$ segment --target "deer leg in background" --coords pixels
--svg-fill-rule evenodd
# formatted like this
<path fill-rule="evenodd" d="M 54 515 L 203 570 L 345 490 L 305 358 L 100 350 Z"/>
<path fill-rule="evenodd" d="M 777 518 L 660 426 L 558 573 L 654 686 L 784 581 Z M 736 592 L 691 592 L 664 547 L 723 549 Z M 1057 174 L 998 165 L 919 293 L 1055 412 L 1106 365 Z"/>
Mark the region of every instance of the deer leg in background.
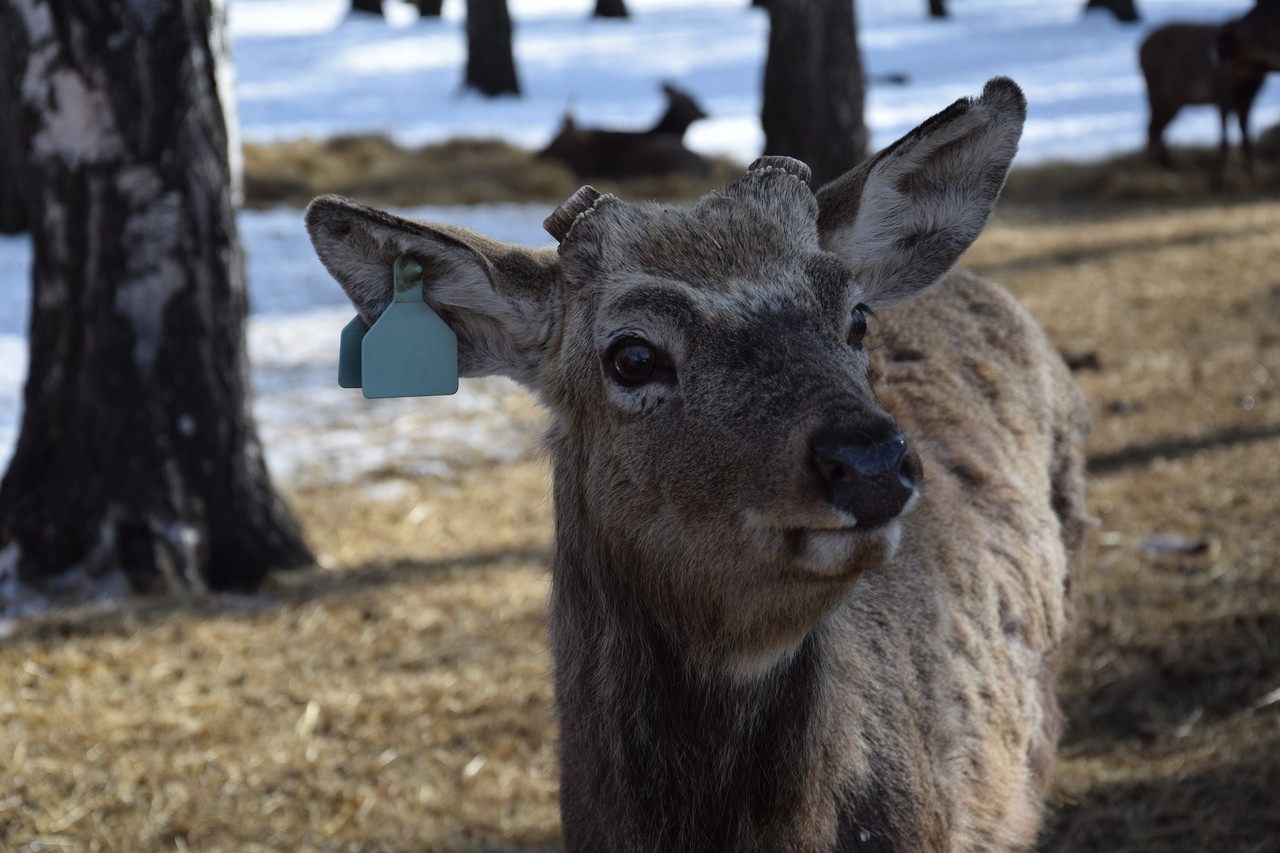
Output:
<path fill-rule="evenodd" d="M 1149 160 L 1165 168 L 1171 168 L 1172 165 L 1168 150 L 1163 139 L 1164 130 L 1173 119 L 1177 112 L 1176 108 L 1172 110 L 1152 103 L 1151 108 L 1151 115 L 1148 128 L 1148 142 L 1147 149 Z"/>
<path fill-rule="evenodd" d="M 1265 79 L 1261 74 L 1239 82 L 1233 93 L 1234 102 L 1233 106 L 1237 115 L 1241 138 L 1241 147 L 1244 165 L 1246 172 L 1250 177 L 1254 177 L 1254 167 L 1253 146 L 1249 131 L 1249 123 L 1252 107 Z"/>
<path fill-rule="evenodd" d="M 1220 143 L 1218 149 L 1218 154 L 1212 170 L 1210 181 L 1210 192 L 1220 192 L 1224 186 L 1225 172 L 1229 153 L 1228 124 L 1229 113 L 1231 108 L 1229 103 L 1219 103 L 1220 129 Z"/>

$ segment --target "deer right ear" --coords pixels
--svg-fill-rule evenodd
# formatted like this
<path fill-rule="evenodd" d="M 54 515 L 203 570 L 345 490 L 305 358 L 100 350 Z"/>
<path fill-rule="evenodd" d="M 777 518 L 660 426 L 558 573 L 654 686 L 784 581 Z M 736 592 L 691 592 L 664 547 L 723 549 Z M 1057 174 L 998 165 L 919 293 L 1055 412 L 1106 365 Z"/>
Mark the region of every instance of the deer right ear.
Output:
<path fill-rule="evenodd" d="M 555 294 L 557 261 L 554 249 L 534 250 L 494 241 L 462 228 L 416 222 L 335 195 L 316 198 L 307 209 L 306 226 L 321 262 L 342 287 L 367 325 L 372 325 L 394 299 L 393 263 L 401 255 L 413 255 L 423 264 L 424 298 L 457 335 L 460 376 L 506 375 L 532 388 L 538 388 L 545 345 L 553 335 L 556 312 L 547 309 Z"/>
<path fill-rule="evenodd" d="M 818 192 L 820 236 L 822 247 L 847 260 L 863 293 L 860 300 L 875 308 L 908 299 L 936 282 L 951 268 L 984 228 L 1003 185 L 1020 137 L 1027 105 L 1020 88 L 1006 77 L 989 80 L 980 98 L 962 99 Z"/>

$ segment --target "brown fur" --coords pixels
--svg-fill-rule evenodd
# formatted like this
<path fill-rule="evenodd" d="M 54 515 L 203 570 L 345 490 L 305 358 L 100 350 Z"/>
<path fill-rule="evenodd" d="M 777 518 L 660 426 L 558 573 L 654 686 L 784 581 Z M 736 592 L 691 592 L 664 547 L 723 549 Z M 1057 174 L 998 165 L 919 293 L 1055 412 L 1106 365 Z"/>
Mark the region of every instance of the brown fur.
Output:
<path fill-rule="evenodd" d="M 573 850 L 1016 850 L 1033 844 L 1060 725 L 1053 693 L 1053 656 L 1065 632 L 1068 565 L 1084 525 L 1081 446 L 1088 416 L 1079 392 L 1038 326 L 1003 290 L 968 274 L 946 272 L 986 222 L 1017 144 L 1026 104 L 1010 80 L 994 80 L 978 100 L 960 102 L 816 196 L 809 191 L 801 163 L 766 157 L 737 182 L 688 206 L 633 205 L 585 191 L 552 220 L 561 243 L 557 253 L 516 250 L 456 229 L 412 223 L 332 197 L 313 202 L 306 219 L 318 252 L 367 319 L 375 319 L 390 299 L 390 264 L 403 251 L 426 259 L 425 297 L 457 331 L 463 374 L 507 373 L 535 390 L 551 410 L 556 522 L 550 625 L 561 726 L 561 804 L 566 845 Z M 846 451 L 884 450 L 886 424 L 905 433 L 912 449 L 887 471 L 915 480 L 912 499 L 875 518 L 885 472 L 858 469 L 851 481 L 816 448 L 835 434 Z M 616 344 L 639 341 L 664 369 L 629 385 L 611 373 Z M 860 303 L 881 311 L 871 338 L 850 337 Z"/>

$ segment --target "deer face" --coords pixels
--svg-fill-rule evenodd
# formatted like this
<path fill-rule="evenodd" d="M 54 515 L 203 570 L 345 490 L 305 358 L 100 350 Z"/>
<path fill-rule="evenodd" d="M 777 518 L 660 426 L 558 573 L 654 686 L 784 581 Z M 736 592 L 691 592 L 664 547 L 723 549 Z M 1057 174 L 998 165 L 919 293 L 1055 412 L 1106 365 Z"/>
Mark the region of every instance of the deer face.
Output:
<path fill-rule="evenodd" d="M 796 647 L 816 619 L 836 604 L 859 573 L 884 561 L 896 545 L 901 517 L 915 498 L 919 469 L 907 439 L 876 402 L 868 376 L 867 327 L 874 310 L 909 298 L 941 278 L 984 226 L 1014 153 L 1026 105 L 1016 85 L 999 79 L 988 84 L 981 100 L 959 102 L 815 196 L 808 188 L 808 168 L 788 158 L 762 158 L 742 179 L 687 206 L 631 205 L 584 187 L 546 221 L 559 251 L 529 252 L 454 229 L 409 222 L 338 199 L 318 199 L 308 211 L 308 226 L 320 256 L 368 320 L 376 317 L 391 299 L 391 262 L 399 253 L 414 252 L 428 269 L 425 297 L 458 334 L 461 374 L 504 373 L 531 387 L 552 410 L 558 501 L 579 543 L 608 555 L 601 560 L 698 659 L 751 671 Z"/>
<path fill-rule="evenodd" d="M 586 493 L 614 493 L 597 511 L 606 515 L 605 528 L 637 530 L 648 551 L 674 530 L 684 542 L 714 542 L 715 551 L 744 565 L 765 560 L 794 572 L 840 577 L 864 568 L 863 551 L 881 554 L 897 517 L 914 495 L 914 465 L 905 440 L 874 400 L 868 381 L 867 329 L 876 295 L 859 283 L 846 261 L 820 246 L 817 202 L 807 185 L 808 169 L 796 161 L 770 157 L 759 162 L 743 179 L 687 207 L 635 206 L 582 191 L 548 221 L 561 242 L 559 264 L 565 303 L 565 341 L 546 383 L 548 401 L 561 416 L 568 442 L 587 435 L 582 477 Z"/>

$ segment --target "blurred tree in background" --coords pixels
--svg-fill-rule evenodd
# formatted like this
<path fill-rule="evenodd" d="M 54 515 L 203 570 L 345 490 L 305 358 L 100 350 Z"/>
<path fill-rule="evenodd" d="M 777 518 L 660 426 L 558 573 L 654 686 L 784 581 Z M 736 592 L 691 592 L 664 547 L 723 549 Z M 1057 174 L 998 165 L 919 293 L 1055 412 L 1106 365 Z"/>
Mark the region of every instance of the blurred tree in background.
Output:
<path fill-rule="evenodd" d="M 16 565 L 20 578 L 34 585 L 79 568 L 92 579 L 126 578 L 133 590 L 252 588 L 271 570 L 311 562 L 297 523 L 271 485 L 249 408 L 245 336 L 247 306 L 243 267 L 234 217 L 229 126 L 219 95 L 230 97 L 224 6 L 207 0 L 55 0 L 4 0 L 0 15 L 22 81 L 18 128 L 30 177 L 33 263 L 30 365 L 17 448 L 0 487 L 0 560 Z"/>
<path fill-rule="evenodd" d="M 351 0 L 351 5 L 350 12 L 355 13 L 370 14 L 383 17 L 384 15 L 382 0 Z"/>
<path fill-rule="evenodd" d="M 468 51 L 464 85 L 490 97 L 506 94 L 520 95 L 512 46 L 512 26 L 506 0 L 467 0 L 466 9 L 467 19 L 466 24 Z"/>
<path fill-rule="evenodd" d="M 593 17 L 619 18 L 629 18 L 629 13 L 624 0 L 596 0 Z"/>
<path fill-rule="evenodd" d="M 1087 0 L 1084 11 L 1087 12 L 1093 9 L 1102 9 L 1110 13 L 1119 21 L 1127 23 L 1132 23 L 1140 20 L 1140 15 L 1136 5 L 1136 0 Z"/>
<path fill-rule="evenodd" d="M 864 123 L 864 81 L 856 33 L 856 23 L 853 0 L 768 0 L 770 30 L 765 70 L 761 121 L 765 135 L 765 155 L 787 155 L 805 161 L 812 169 L 815 188 L 857 165 L 867 155 L 867 133 Z"/>
<path fill-rule="evenodd" d="M 3 37 L 0 37 L 0 233 L 10 234 L 24 231 L 28 228 L 26 179 L 21 160 L 21 142 L 17 132 L 18 81 L 16 64 L 12 49 L 8 47 Z"/>

